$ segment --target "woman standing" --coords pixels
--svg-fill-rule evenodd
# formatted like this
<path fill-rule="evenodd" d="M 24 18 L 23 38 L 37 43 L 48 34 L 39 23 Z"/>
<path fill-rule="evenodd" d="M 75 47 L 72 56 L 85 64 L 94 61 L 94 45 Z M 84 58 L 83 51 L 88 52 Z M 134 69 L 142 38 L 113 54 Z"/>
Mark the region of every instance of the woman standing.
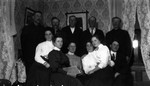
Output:
<path fill-rule="evenodd" d="M 51 81 L 53 81 L 55 85 L 56 86 L 63 86 L 61 85 L 66 86 L 82 86 L 82 85 L 79 80 L 71 76 L 71 74 L 67 73 L 64 69 L 65 67 L 69 67 L 70 66 L 69 64 L 69 60 L 67 56 L 60 51 L 62 50 L 60 50 L 63 44 L 63 40 L 61 36 L 58 36 L 54 37 L 53 41 L 54 47 L 55 45 L 54 50 L 53 50 L 48 54 L 49 64 L 52 66 L 50 67 L 51 73 Z"/>
<path fill-rule="evenodd" d="M 95 48 L 95 50 L 88 55 L 84 57 L 82 61 L 83 65 L 83 68 L 86 74 L 88 74 L 88 80 L 86 84 L 86 86 L 111 86 L 112 84 L 113 74 L 112 76 L 113 71 L 112 73 L 112 68 L 109 66 L 110 62 L 109 64 L 110 60 L 110 55 L 108 47 L 102 44 L 101 43 L 101 42 L 98 35 L 94 35 L 91 40 L 92 40 L 92 43 Z"/>

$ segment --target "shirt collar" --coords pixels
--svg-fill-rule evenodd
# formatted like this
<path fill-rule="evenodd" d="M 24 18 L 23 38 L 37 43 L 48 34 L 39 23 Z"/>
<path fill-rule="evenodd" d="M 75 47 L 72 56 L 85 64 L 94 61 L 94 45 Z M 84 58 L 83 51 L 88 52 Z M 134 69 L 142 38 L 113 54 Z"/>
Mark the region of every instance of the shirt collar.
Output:
<path fill-rule="evenodd" d="M 99 44 L 98 47 L 99 48 L 103 46 L 102 44 Z"/>
<path fill-rule="evenodd" d="M 97 31 L 96 30 L 95 26 L 93 29 L 93 32 Z M 90 33 L 92 31 L 91 27 L 90 29 L 89 27 Z"/>
<path fill-rule="evenodd" d="M 69 55 L 73 55 L 75 54 L 69 51 L 68 53 Z"/>
<path fill-rule="evenodd" d="M 75 29 L 75 27 L 70 27 L 71 29 Z"/>
<path fill-rule="evenodd" d="M 54 47 L 54 50 L 60 51 L 60 49 L 56 47 Z"/>
<path fill-rule="evenodd" d="M 51 42 L 53 41 L 46 40 L 46 42 Z"/>
<path fill-rule="evenodd" d="M 115 52 L 111 50 L 110 54 L 111 52 L 111 56 L 113 53 L 116 57 L 116 52 Z"/>

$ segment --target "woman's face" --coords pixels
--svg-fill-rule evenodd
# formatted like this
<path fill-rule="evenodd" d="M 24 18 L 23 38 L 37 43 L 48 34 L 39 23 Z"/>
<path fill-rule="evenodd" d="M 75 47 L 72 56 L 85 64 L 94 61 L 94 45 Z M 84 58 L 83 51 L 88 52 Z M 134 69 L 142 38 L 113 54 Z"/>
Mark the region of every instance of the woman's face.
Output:
<path fill-rule="evenodd" d="M 98 47 L 100 43 L 100 40 L 98 38 L 94 37 L 92 37 L 92 43 L 94 47 Z"/>
<path fill-rule="evenodd" d="M 56 39 L 54 43 L 55 46 L 60 49 L 62 47 L 63 43 L 63 39 L 60 37 L 56 38 Z"/>
<path fill-rule="evenodd" d="M 86 45 L 87 52 L 92 52 L 94 49 L 93 45 L 89 42 L 87 42 Z"/>
<path fill-rule="evenodd" d="M 51 32 L 52 31 L 47 30 L 46 32 L 45 30 L 45 39 L 49 41 L 53 40 L 52 39 L 52 35 L 53 36 Z"/>
<path fill-rule="evenodd" d="M 68 50 L 73 53 L 76 51 L 76 44 L 72 42 L 72 43 L 69 44 Z"/>

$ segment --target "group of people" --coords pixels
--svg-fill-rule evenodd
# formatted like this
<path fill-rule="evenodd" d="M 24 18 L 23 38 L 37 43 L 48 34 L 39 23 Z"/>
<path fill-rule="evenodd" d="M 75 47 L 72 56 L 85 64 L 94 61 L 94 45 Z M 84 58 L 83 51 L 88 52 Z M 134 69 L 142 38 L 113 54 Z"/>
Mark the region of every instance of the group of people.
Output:
<path fill-rule="evenodd" d="M 120 18 L 116 17 L 112 18 L 113 29 L 104 35 L 102 30 L 98 29 L 97 24 L 96 17 L 92 16 L 88 20 L 89 27 L 84 31 L 76 25 L 77 21 L 76 16 L 69 16 L 69 25 L 61 29 L 59 23 L 60 25 L 60 20 L 56 17 L 51 18 L 51 23 L 52 27 L 44 27 L 40 24 L 41 22 L 42 13 L 36 11 L 33 17 L 34 22 L 29 25 L 24 27 L 22 31 L 21 38 L 22 49 L 23 55 L 23 60 L 25 64 L 26 68 L 27 77 L 26 86 L 37 86 L 35 85 L 44 86 L 50 86 L 50 84 L 57 86 L 133 86 L 133 80 L 130 69 L 131 55 L 131 42 L 130 37 L 127 31 L 121 29 L 122 27 L 122 22 Z"/>

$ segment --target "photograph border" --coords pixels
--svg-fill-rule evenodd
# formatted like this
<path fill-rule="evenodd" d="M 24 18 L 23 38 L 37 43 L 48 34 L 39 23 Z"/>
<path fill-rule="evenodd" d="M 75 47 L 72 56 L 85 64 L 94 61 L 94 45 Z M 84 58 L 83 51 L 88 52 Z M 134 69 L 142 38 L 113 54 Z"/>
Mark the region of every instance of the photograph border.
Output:
<path fill-rule="evenodd" d="M 82 26 L 83 28 L 82 29 L 83 31 L 87 29 L 88 23 L 87 25 L 88 15 L 88 11 L 84 11 L 86 12 L 72 12 L 68 13 L 67 11 L 66 16 L 66 25 L 69 25 L 69 17 L 73 15 L 77 17 L 81 17 L 83 21 L 82 22 Z"/>
<path fill-rule="evenodd" d="M 35 12 L 34 10 L 28 7 L 27 8 L 26 6 L 25 11 L 24 24 L 26 26 L 30 24 L 32 22 L 32 17 Z M 31 20 L 29 20 L 30 18 Z M 30 22 L 29 23 L 29 21 L 30 21 Z"/>

